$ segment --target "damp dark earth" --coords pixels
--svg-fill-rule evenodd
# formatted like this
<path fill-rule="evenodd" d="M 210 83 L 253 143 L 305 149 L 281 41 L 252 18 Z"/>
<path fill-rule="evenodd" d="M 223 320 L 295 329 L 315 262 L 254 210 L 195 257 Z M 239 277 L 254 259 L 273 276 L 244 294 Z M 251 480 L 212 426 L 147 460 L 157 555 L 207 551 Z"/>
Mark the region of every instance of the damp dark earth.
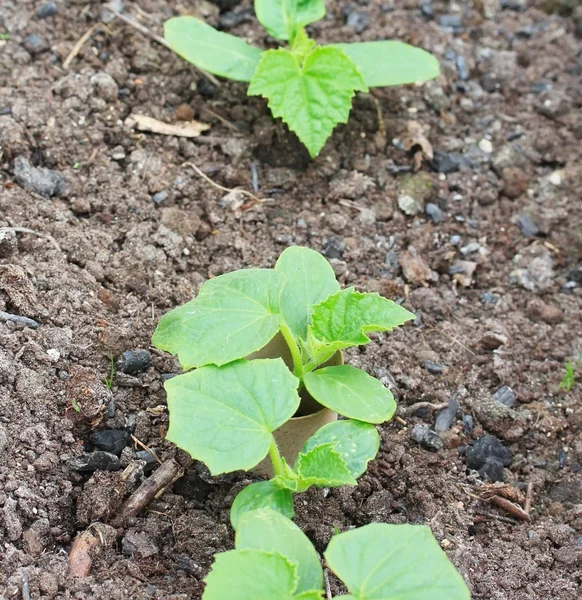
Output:
<path fill-rule="evenodd" d="M 169 17 L 190 13 L 263 49 L 276 46 L 256 21 L 251 1 L 113 1 L 119 19 L 102 2 L 89 0 L 2 0 L 0 7 L 0 599 L 200 599 L 213 555 L 235 545 L 228 512 L 237 493 L 257 477 L 239 472 L 212 478 L 206 468 L 164 439 L 169 424 L 163 382 L 180 370 L 174 358 L 151 347 L 151 336 L 162 314 L 192 298 L 207 279 L 241 268 L 271 266 L 288 245 L 310 246 L 328 258 L 341 285 L 382 294 L 412 311 L 417 319 L 389 334 L 375 334 L 369 345 L 346 352 L 345 361 L 382 380 L 398 401 L 397 418 L 379 427 L 382 448 L 356 487 L 310 490 L 296 499 L 296 522 L 321 553 L 335 532 L 375 522 L 427 524 L 478 600 L 576 600 L 582 593 L 582 365 L 582 290 L 582 9 L 576 0 L 490 0 L 447 2 L 424 0 L 368 0 L 328 2 L 328 16 L 308 28 L 323 43 L 397 39 L 428 50 L 440 60 L 441 77 L 423 85 L 381 88 L 356 95 L 348 124 L 339 126 L 315 160 L 282 123 L 271 118 L 265 100 L 246 96 L 245 84 L 209 79 L 155 40 Z M 147 130 L 142 117 L 152 118 L 164 131 Z M 183 136 L 190 126 L 198 137 Z"/>

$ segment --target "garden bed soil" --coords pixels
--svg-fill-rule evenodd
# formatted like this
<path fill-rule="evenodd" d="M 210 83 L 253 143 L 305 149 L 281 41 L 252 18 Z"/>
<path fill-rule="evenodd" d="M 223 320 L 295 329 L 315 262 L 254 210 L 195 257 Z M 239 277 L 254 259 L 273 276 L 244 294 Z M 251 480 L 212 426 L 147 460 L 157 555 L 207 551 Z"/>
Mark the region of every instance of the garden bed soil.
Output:
<path fill-rule="evenodd" d="M 150 347 L 151 335 L 161 314 L 190 299 L 207 278 L 242 267 L 271 267 L 285 246 L 300 243 L 325 253 L 342 283 L 397 299 L 417 314 L 416 322 L 346 354 L 346 361 L 375 375 L 392 389 L 400 405 L 400 420 L 381 426 L 382 448 L 357 487 L 311 491 L 296 498 L 296 521 L 321 552 L 335 530 L 376 522 L 428 524 L 470 586 L 474 600 L 576 600 L 582 596 L 582 384 L 579 379 L 569 393 L 559 388 L 567 361 L 582 348 L 582 97 L 581 14 L 544 12 L 538 1 L 427 2 L 389 1 L 332 2 L 328 16 L 311 28 L 319 41 L 402 39 L 433 52 L 442 63 L 442 77 L 428 84 L 357 94 L 349 124 L 340 126 L 314 161 L 280 123 L 273 123 L 263 100 L 245 97 L 245 85 L 220 81 L 219 88 L 157 43 L 104 12 L 104 3 L 87 0 L 55 1 L 56 14 L 41 1 L 2 0 L 0 12 L 0 227 L 24 227 L 52 237 L 55 242 L 24 232 L 0 232 L 0 311 L 35 319 L 37 329 L 10 320 L 0 322 L 0 598 L 173 599 L 200 598 L 213 553 L 233 547 L 228 508 L 237 492 L 251 479 L 243 473 L 211 478 L 205 469 L 163 439 L 168 423 L 162 377 L 178 370 L 174 359 Z M 125 428 L 164 461 L 176 459 L 186 474 L 135 518 L 116 522 L 118 507 L 140 480 L 120 482 L 120 471 L 79 472 L 72 468 L 96 431 Z M 529 523 L 481 499 L 484 478 L 467 468 L 463 449 L 486 432 L 512 450 L 511 464 L 501 473 L 513 488 L 532 491 Z M 247 0 L 220 15 L 203 2 L 125 1 L 125 12 L 157 34 L 165 18 L 193 8 L 211 22 L 262 47 L 274 46 L 255 23 Z M 188 139 L 134 131 L 123 123 L 132 112 L 169 122 L 194 118 L 211 126 L 200 138 Z M 88 577 L 71 576 L 67 559 L 74 537 L 98 521 Z M 416 402 L 444 403 L 454 396 L 460 405 L 449 429 L 427 439 L 415 425 L 435 425 L 432 409 L 405 410 Z M 110 375 L 111 359 L 134 349 L 150 349 L 153 359 L 146 371 Z M 192 163 L 223 187 L 241 187 L 269 200 L 255 205 L 213 188 L 185 163 Z M 117 466 L 130 464 L 142 448 L 131 439 Z M 66 69 L 63 62 L 88 29 L 93 28 Z M 501 387 L 506 405 L 492 400 Z"/>

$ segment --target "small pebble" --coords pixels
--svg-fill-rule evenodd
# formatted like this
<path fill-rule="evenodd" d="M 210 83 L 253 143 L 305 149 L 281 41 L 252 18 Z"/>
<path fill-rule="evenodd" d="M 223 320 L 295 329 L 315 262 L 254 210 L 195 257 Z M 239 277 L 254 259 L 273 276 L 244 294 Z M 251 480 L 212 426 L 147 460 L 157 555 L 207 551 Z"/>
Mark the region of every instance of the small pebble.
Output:
<path fill-rule="evenodd" d="M 118 359 L 116 365 L 117 370 L 125 374 L 134 375 L 144 371 L 150 366 L 152 359 L 151 353 L 149 351 L 141 349 L 142 350 L 129 350 L 123 353 Z"/>
<path fill-rule="evenodd" d="M 480 301 L 485 304 L 496 304 L 497 300 L 496 296 L 490 292 L 487 291 L 482 293 L 480 297 Z"/>
<path fill-rule="evenodd" d="M 520 215 L 518 219 L 517 224 L 522 234 L 526 237 L 535 237 L 540 233 L 540 229 L 532 217 L 529 214 L 525 213 Z"/>
<path fill-rule="evenodd" d="M 426 449 L 432 451 L 440 451 L 444 446 L 444 442 L 436 432 L 431 430 L 427 425 L 415 425 L 411 433 L 411 439 L 418 443 Z"/>
<path fill-rule="evenodd" d="M 514 406 L 516 402 L 516 395 L 510 386 L 504 386 L 497 390 L 493 396 L 493 400 L 510 408 Z"/>
<path fill-rule="evenodd" d="M 427 360 L 423 360 L 423 366 L 432 374 L 439 374 L 443 373 L 446 369 L 446 366 L 441 364 L 435 363 L 431 361 Z"/>
<path fill-rule="evenodd" d="M 465 434 L 467 435 L 471 435 L 473 431 L 473 419 L 472 415 L 466 414 L 465 413 L 462 417 L 463 429 Z"/>
<path fill-rule="evenodd" d="M 163 190 L 154 194 L 152 197 L 153 202 L 158 205 L 164 202 L 168 197 L 168 191 L 164 190 Z"/>
<path fill-rule="evenodd" d="M 567 275 L 568 282 L 569 281 L 571 281 L 580 284 L 582 284 L 582 266 L 577 266 L 569 271 Z"/>
<path fill-rule="evenodd" d="M 55 2 L 50 2 L 50 1 L 42 4 L 37 10 L 36 15 L 38 19 L 44 19 L 56 15 L 58 12 L 58 8 Z"/>
<path fill-rule="evenodd" d="M 446 14 L 448 15 L 443 15 L 439 17 L 438 22 L 441 27 L 446 28 L 450 28 L 454 30 L 459 30 L 462 26 L 461 16 L 454 14 Z"/>
<path fill-rule="evenodd" d="M 491 141 L 485 138 L 484 138 L 478 143 L 478 147 L 485 153 L 488 154 L 492 154 L 493 152 L 493 145 Z"/>
<path fill-rule="evenodd" d="M 44 39 L 37 33 L 34 32 L 25 37 L 24 46 L 27 51 L 34 55 L 42 52 L 48 49 L 48 46 Z"/>
<path fill-rule="evenodd" d="M 120 469 L 120 460 L 116 455 L 108 452 L 98 450 L 92 453 L 87 453 L 69 460 L 67 464 L 72 470 L 80 472 L 91 472 L 99 470 L 105 470 L 114 471 Z"/>
<path fill-rule="evenodd" d="M 334 258 L 338 259 L 342 259 L 344 253 L 346 249 L 346 244 L 340 237 L 336 236 L 331 236 L 325 239 L 323 243 L 322 250 L 323 255 L 329 259 Z"/>
<path fill-rule="evenodd" d="M 90 443 L 98 449 L 118 455 L 126 447 L 131 435 L 126 430 L 112 429 L 94 432 L 89 439 Z"/>
<path fill-rule="evenodd" d="M 434 9 L 431 3 L 427 2 L 423 4 L 421 8 L 421 12 L 426 18 L 430 20 L 434 18 Z"/>
<path fill-rule="evenodd" d="M 466 451 L 467 465 L 469 469 L 477 470 L 481 476 L 494 482 L 504 480 L 504 467 L 511 465 L 512 455 L 511 451 L 502 444 L 498 439 L 491 435 L 486 434 L 475 441 Z"/>
<path fill-rule="evenodd" d="M 416 199 L 411 196 L 407 195 L 400 195 L 398 198 L 398 206 L 402 212 L 409 216 L 414 216 L 422 212 L 422 205 Z"/>
<path fill-rule="evenodd" d="M 460 244 L 462 240 L 461 236 L 457 234 L 452 234 L 449 240 L 450 245 L 456 246 Z"/>
<path fill-rule="evenodd" d="M 435 431 L 438 432 L 445 431 L 449 430 L 455 419 L 459 406 L 458 401 L 454 395 L 449 402 L 449 406 L 439 411 L 437 414 L 435 425 Z"/>
<path fill-rule="evenodd" d="M 425 210 L 426 215 L 431 219 L 434 224 L 438 224 L 442 222 L 443 214 L 441 210 L 436 204 L 432 203 L 427 203 Z"/>

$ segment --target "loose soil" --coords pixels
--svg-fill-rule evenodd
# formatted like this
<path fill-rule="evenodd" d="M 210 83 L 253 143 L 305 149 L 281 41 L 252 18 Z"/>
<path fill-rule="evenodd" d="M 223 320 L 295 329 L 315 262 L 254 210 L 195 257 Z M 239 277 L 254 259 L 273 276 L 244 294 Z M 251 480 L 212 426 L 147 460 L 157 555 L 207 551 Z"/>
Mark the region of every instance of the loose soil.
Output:
<path fill-rule="evenodd" d="M 0 310 L 37 320 L 36 330 L 11 321 L 0 323 L 0 598 L 169 599 L 200 598 L 213 553 L 233 547 L 228 515 L 233 496 L 251 479 L 242 473 L 212 479 L 203 468 L 163 439 L 168 424 L 162 376 L 178 370 L 175 360 L 149 347 L 151 334 L 161 314 L 193 297 L 205 279 L 237 268 L 272 266 L 281 250 L 294 243 L 324 251 L 343 283 L 400 300 L 418 315 L 415 323 L 347 354 L 347 361 L 382 379 L 398 398 L 402 420 L 381 426 L 382 450 L 356 488 L 311 491 L 296 499 L 297 522 L 321 551 L 334 531 L 375 521 L 428 524 L 466 580 L 475 600 L 579 600 L 582 580 L 582 384 L 579 379 L 569 393 L 558 388 L 568 360 L 582 348 L 582 108 L 580 14 L 543 12 L 539 1 L 433 3 L 375 0 L 333 2 L 327 18 L 312 27 L 319 41 L 402 39 L 433 52 L 442 63 L 442 77 L 427 85 L 378 90 L 357 96 L 349 123 L 338 128 L 318 158 L 312 161 L 285 127 L 272 121 L 263 100 L 245 97 L 245 85 L 221 81 L 218 88 L 169 51 L 116 19 L 94 28 L 67 69 L 62 64 L 81 36 L 100 21 L 104 3 L 88 0 L 56 1 L 57 14 L 40 20 L 35 14 L 42 1 L 2 0 L 0 14 L 0 227 L 24 227 L 54 238 L 55 242 L 27 233 L 4 233 L 0 246 Z M 103 531 L 88 578 L 71 577 L 67 557 L 74 537 L 96 521 L 111 526 L 120 503 L 140 482 L 119 486 L 119 471 L 76 472 L 71 467 L 95 430 L 126 427 L 164 461 L 176 458 L 186 475 L 130 522 Z M 479 498 L 485 481 L 467 468 L 462 449 L 486 432 L 499 438 L 514 454 L 504 480 L 522 491 L 533 484 L 531 522 L 523 522 Z M 273 45 L 255 23 L 247 0 L 220 16 L 203 2 L 125 1 L 126 11 L 157 34 L 165 18 L 189 9 L 264 48 Z M 405 411 L 420 400 L 440 404 L 455 395 L 460 407 L 450 428 L 441 434 L 445 446 L 433 453 L 410 438 L 415 424 L 435 425 L 432 410 Z M 132 112 L 170 122 L 193 117 L 212 126 L 200 138 L 191 140 L 136 132 L 123 125 Z M 139 348 L 152 350 L 153 362 L 146 372 L 130 375 L 118 371 L 109 390 L 110 357 Z M 193 163 L 222 186 L 253 190 L 268 202 L 250 205 L 214 189 L 187 164 Z M 511 408 L 492 401 L 501 386 L 510 386 L 518 399 Z M 23 160 L 55 172 L 38 186 Z M 142 448 L 131 443 L 120 455 L 125 467 Z"/>

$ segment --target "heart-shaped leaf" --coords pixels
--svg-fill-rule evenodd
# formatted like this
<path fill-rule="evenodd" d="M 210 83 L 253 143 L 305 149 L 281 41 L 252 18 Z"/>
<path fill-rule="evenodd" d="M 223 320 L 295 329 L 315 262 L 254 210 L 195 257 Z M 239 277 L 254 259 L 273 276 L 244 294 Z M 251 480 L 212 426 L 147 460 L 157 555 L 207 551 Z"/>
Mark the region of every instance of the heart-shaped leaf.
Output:
<path fill-rule="evenodd" d="M 393 600 L 397 598 L 405 600 L 470 600 L 470 594 L 463 580 L 440 547 L 428 527 L 413 525 L 395 525 L 375 523 L 334 536 L 331 540 L 325 553 L 325 561 L 333 571 L 345 584 L 352 595 L 359 600 Z"/>
<path fill-rule="evenodd" d="M 276 480 L 271 480 L 253 483 L 244 488 L 236 497 L 231 507 L 230 518 L 233 529 L 237 530 L 241 516 L 250 511 L 262 508 L 269 508 L 291 519 L 294 515 L 293 498 L 292 494 L 290 490 L 278 484 Z"/>
<path fill-rule="evenodd" d="M 324 444 L 331 444 L 333 448 L 343 459 L 352 477 L 356 479 L 364 473 L 370 460 L 374 459 L 379 449 L 380 443 L 380 438 L 375 426 L 364 422 L 349 419 L 336 421 L 323 426 L 313 435 L 307 441 L 301 450 L 301 454 L 306 453 L 315 447 Z"/>
<path fill-rule="evenodd" d="M 323 588 L 323 574 L 319 558 L 312 544 L 307 537 L 294 523 L 277 512 L 269 509 L 262 509 L 246 513 L 241 517 L 236 534 L 236 550 L 259 550 L 281 554 L 297 568 L 298 581 L 295 593 L 299 593 Z"/>
<path fill-rule="evenodd" d="M 325 4 L 324 0 L 255 0 L 254 4 L 255 12 L 259 21 L 271 36 L 277 39 L 284 40 L 288 40 L 292 38 L 297 27 L 307 25 L 320 19 L 325 16 Z"/>
<path fill-rule="evenodd" d="M 361 370 L 347 365 L 320 368 L 304 375 L 304 383 L 307 390 L 320 404 L 346 417 L 369 423 L 381 423 L 391 419 L 396 409 L 396 404 L 392 394 L 380 381 Z"/>
<path fill-rule="evenodd" d="M 308 334 L 310 351 L 313 357 L 324 351 L 328 353 L 344 348 L 366 344 L 370 341 L 366 333 L 377 331 L 390 331 L 408 321 L 414 319 L 415 315 L 394 302 L 382 297 L 376 293 L 359 293 L 352 286 L 334 294 L 313 308 Z"/>
<path fill-rule="evenodd" d="M 269 50 L 263 53 L 248 90 L 248 95 L 259 95 L 268 99 L 270 108 L 274 117 L 281 117 L 297 135 L 306 147 L 312 157 L 316 157 L 337 124 L 347 122 L 351 106 L 351 101 L 356 91 L 367 91 L 367 87 L 353 62 L 338 48 L 318 46 L 304 58 L 285 49 Z"/>
<path fill-rule="evenodd" d="M 275 270 L 281 273 L 287 278 L 280 299 L 280 307 L 282 316 L 296 338 L 306 339 L 308 321 L 312 307 L 340 289 L 332 267 L 329 263 L 320 253 L 305 247 L 292 246 L 283 251 L 276 263 Z"/>
<path fill-rule="evenodd" d="M 334 444 L 323 444 L 314 447 L 304 453 L 300 453 L 295 463 L 295 472 L 298 478 L 298 491 L 306 491 L 310 486 L 325 487 L 338 487 L 344 485 L 356 485 L 356 480 L 351 474 L 346 463 L 342 457 L 334 448 Z"/>
<path fill-rule="evenodd" d="M 168 380 L 165 385 L 170 416 L 170 426 L 166 437 L 178 446 L 206 464 L 213 475 L 242 469 L 247 470 L 257 465 L 266 455 L 273 440 L 272 432 L 292 417 L 301 402 L 296 389 L 299 382 L 288 369 L 282 359 L 263 359 L 251 361 L 242 360 L 233 362 L 221 367 L 207 366 Z"/>
<path fill-rule="evenodd" d="M 276 334 L 280 325 L 279 300 L 285 281 L 285 276 L 271 269 L 249 269 L 228 273 L 207 281 L 201 288 L 197 298 L 163 316 L 153 336 L 152 343 L 158 348 L 177 355 L 184 370 L 211 364 L 222 365 L 244 357 L 266 345 Z"/>

